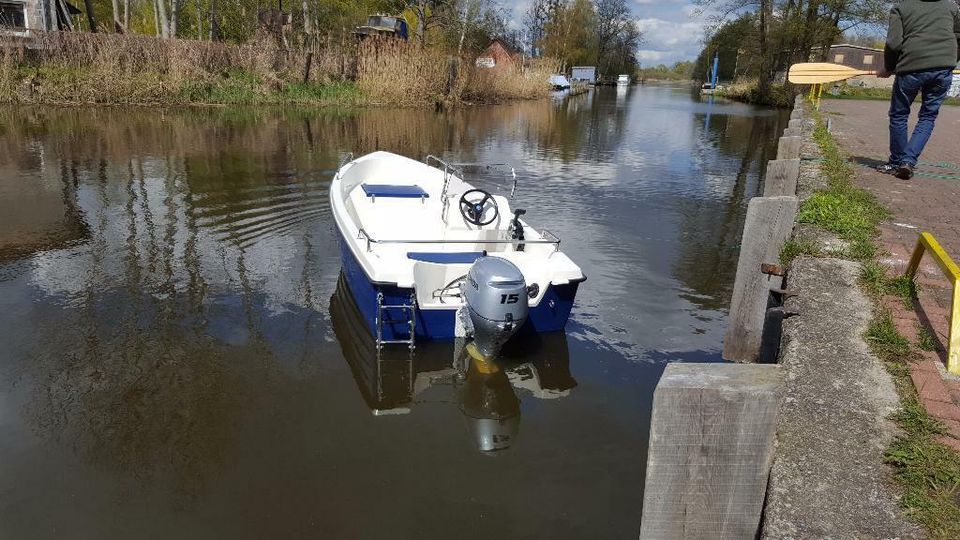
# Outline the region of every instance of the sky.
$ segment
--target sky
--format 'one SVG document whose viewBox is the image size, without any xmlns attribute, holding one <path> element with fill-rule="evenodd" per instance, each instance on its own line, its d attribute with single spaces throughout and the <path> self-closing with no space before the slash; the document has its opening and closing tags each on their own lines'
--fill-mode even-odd
<svg viewBox="0 0 960 540">
<path fill-rule="evenodd" d="M 701 50 L 705 26 L 707 25 L 706 16 L 696 14 L 697 7 L 689 0 L 628 0 L 643 36 L 643 42 L 640 52 L 641 66 L 654 66 L 661 63 L 669 65 L 681 60 L 694 60 Z M 516 27 L 522 27 L 524 15 L 530 3 L 530 0 L 521 0 L 512 5 L 513 18 L 512 25 Z"/>
<path fill-rule="evenodd" d="M 649 67 L 662 63 L 669 65 L 681 60 L 694 60 L 700 52 L 704 35 L 704 29 L 707 24 L 707 15 L 697 14 L 697 7 L 686 0 L 632 0 L 632 8 L 643 36 L 643 41 L 640 52 L 641 65 Z"/>
</svg>

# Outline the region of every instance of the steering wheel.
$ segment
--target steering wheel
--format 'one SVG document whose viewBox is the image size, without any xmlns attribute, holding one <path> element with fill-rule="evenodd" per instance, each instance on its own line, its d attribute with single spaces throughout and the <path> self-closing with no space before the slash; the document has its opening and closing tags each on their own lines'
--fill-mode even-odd
<svg viewBox="0 0 960 540">
<path fill-rule="evenodd" d="M 489 192 L 479 189 L 471 189 L 462 195 L 459 202 L 459 207 L 462 217 L 469 223 L 479 226 L 484 226 L 488 225 L 497 219 L 499 215 L 499 210 L 496 201 Z M 487 207 L 488 200 L 494 210 L 493 216 L 483 222 L 483 216 Z M 468 198 L 468 197 L 474 194 L 478 196 Z"/>
</svg>

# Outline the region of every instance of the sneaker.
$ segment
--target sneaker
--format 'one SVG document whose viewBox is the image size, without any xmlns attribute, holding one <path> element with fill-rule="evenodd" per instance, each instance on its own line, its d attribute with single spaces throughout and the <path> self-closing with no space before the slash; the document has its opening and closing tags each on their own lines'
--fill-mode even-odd
<svg viewBox="0 0 960 540">
<path fill-rule="evenodd" d="M 886 174 L 894 175 L 898 170 L 898 166 L 894 165 L 890 163 L 888 163 L 876 167 L 876 171 Z"/>
<path fill-rule="evenodd" d="M 913 165 L 906 163 L 902 163 L 897 169 L 896 173 L 896 177 L 903 180 L 909 180 L 913 177 L 914 173 L 914 169 Z"/>
</svg>

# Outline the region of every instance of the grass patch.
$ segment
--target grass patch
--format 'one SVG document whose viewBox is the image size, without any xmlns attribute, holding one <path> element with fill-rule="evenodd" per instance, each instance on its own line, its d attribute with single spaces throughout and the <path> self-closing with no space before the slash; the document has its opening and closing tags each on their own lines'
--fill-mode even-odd
<svg viewBox="0 0 960 540">
<path fill-rule="evenodd" d="M 884 310 L 876 316 L 869 326 L 866 336 L 868 342 L 876 354 L 885 360 L 908 357 L 910 353 L 910 342 L 898 332 L 889 311 Z"/>
<path fill-rule="evenodd" d="M 185 81 L 180 88 L 180 99 L 185 102 L 235 105 L 248 104 L 278 104 L 289 103 L 323 105 L 356 105 L 362 102 L 362 94 L 354 82 L 346 81 L 336 81 L 325 84 L 309 82 L 284 83 L 280 82 L 269 84 L 261 77 L 242 69 L 231 69 L 224 72 L 221 78 L 210 81 Z"/>
<path fill-rule="evenodd" d="M 923 325 L 917 324 L 917 337 L 918 335 L 917 345 L 921 350 L 931 352 L 937 350 L 938 342 L 934 335 Z"/>
<path fill-rule="evenodd" d="M 883 361 L 895 384 L 902 408 L 892 416 L 902 433 L 885 452 L 884 457 L 903 493 L 900 503 L 908 518 L 921 525 L 932 538 L 945 539 L 960 538 L 960 455 L 936 440 L 945 430 L 945 426 L 928 414 L 920 402 L 910 376 L 910 363 L 916 354 L 911 342 L 898 331 L 889 310 L 878 309 L 864 337 L 875 354 Z M 801 208 L 797 220 L 832 231 L 851 242 L 850 257 L 864 263 L 860 281 L 879 307 L 883 304 L 883 296 L 895 296 L 909 306 L 916 293 L 916 285 L 904 276 L 889 277 L 886 268 L 875 260 L 877 249 L 874 243 L 878 223 L 889 214 L 869 193 L 855 187 L 852 183 L 853 171 L 819 116 L 814 136 L 825 157 L 821 168 L 827 179 L 827 188 L 811 197 Z M 936 347 L 936 340 L 923 328 L 918 334 L 917 347 L 928 351 Z"/>
<path fill-rule="evenodd" d="M 917 284 L 910 278 L 904 275 L 889 277 L 885 266 L 871 259 L 863 262 L 863 267 L 860 278 L 861 283 L 875 296 L 893 296 L 901 300 L 907 309 L 913 309 L 913 299 L 919 289 Z"/>
<path fill-rule="evenodd" d="M 796 258 L 801 255 L 814 256 L 820 256 L 820 251 L 815 242 L 809 239 L 796 239 L 794 238 L 787 241 L 781 250 L 779 259 L 784 266 L 789 267 Z"/>
<path fill-rule="evenodd" d="M 854 171 L 828 130 L 825 123 L 818 116 L 813 137 L 822 150 L 824 160 L 821 164 L 821 171 L 827 180 L 827 189 L 818 192 L 805 201 L 798 212 L 797 222 L 811 224 L 837 234 L 851 244 L 850 257 L 857 260 L 868 260 L 876 255 L 876 246 L 873 241 L 877 233 L 877 224 L 889 215 L 870 193 L 855 186 L 852 182 Z"/>
<path fill-rule="evenodd" d="M 842 84 L 838 86 L 836 95 L 830 91 L 824 92 L 823 99 L 873 100 L 876 101 L 889 101 L 892 93 L 891 89 L 887 88 L 866 88 Z M 960 98 L 947 97 L 943 104 L 950 105 L 956 106 L 960 105 Z"/>
</svg>

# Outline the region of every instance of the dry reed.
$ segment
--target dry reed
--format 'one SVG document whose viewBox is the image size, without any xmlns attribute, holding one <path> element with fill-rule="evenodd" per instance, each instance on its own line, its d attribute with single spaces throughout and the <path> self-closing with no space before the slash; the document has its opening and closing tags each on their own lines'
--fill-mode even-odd
<svg viewBox="0 0 960 540">
<path fill-rule="evenodd" d="M 472 58 L 458 58 L 439 50 L 395 40 L 368 40 L 361 43 L 314 40 L 308 45 L 283 48 L 268 36 L 243 44 L 174 39 L 165 40 L 150 36 L 61 32 L 37 33 L 27 49 L 24 45 L 0 47 L 0 101 L 15 102 L 142 104 L 321 102 L 325 100 L 408 105 L 442 102 L 474 101 L 485 102 L 546 96 L 546 81 L 550 72 L 543 63 L 526 70 L 512 67 L 492 69 L 476 68 Z M 354 80 L 360 91 L 324 93 L 322 86 Z M 304 85 L 305 65 L 311 61 L 310 80 Z"/>
</svg>

